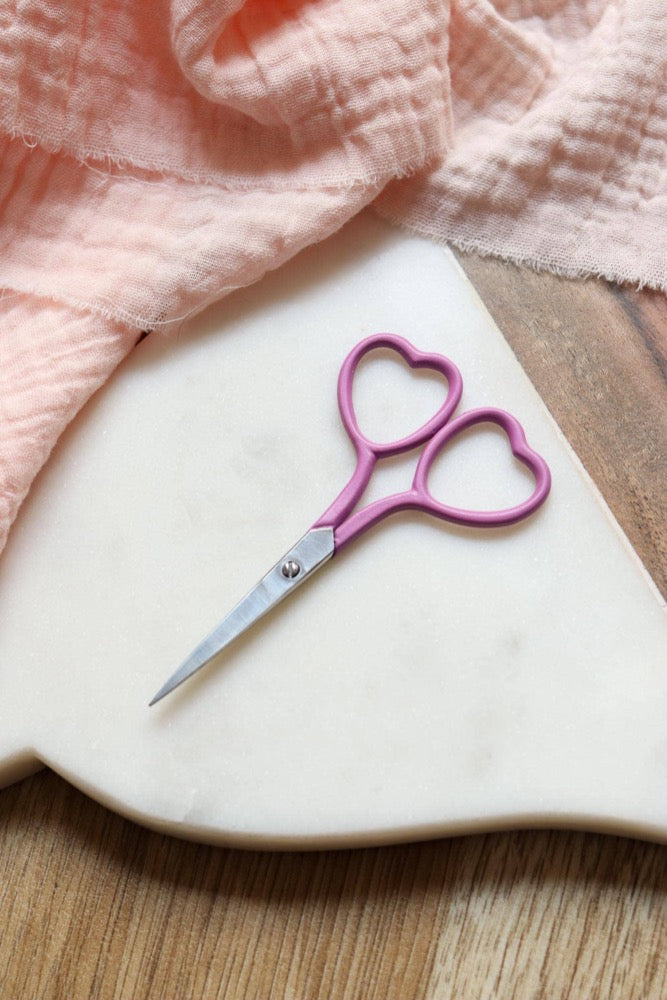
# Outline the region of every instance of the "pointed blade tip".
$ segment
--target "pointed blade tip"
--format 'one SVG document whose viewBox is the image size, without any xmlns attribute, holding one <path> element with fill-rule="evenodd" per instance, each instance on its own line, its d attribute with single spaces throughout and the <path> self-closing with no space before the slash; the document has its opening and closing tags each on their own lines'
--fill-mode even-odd
<svg viewBox="0 0 667 1000">
<path fill-rule="evenodd" d="M 168 694 L 171 689 L 167 690 L 160 689 L 153 697 L 148 704 L 148 708 L 153 706 L 164 698 Z"/>
<path fill-rule="evenodd" d="M 212 657 L 209 657 L 203 660 L 194 659 L 194 653 L 170 677 L 157 692 L 149 703 L 148 707 L 152 706 L 161 700 L 182 684 L 209 662 Z"/>
<path fill-rule="evenodd" d="M 149 703 L 147 707 L 151 707 L 160 701 L 178 687 L 187 678 L 176 679 L 176 676 L 173 676 L 158 690 Z"/>
</svg>

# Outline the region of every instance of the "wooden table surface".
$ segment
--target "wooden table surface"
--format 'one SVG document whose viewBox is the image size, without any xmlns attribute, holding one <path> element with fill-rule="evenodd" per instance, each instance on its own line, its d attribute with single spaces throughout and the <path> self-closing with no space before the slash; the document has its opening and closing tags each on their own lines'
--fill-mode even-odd
<svg viewBox="0 0 667 1000">
<path fill-rule="evenodd" d="M 224 998 L 228 1000 L 434 1000 L 480 998 L 534 1000 L 663 1000 L 667 995 L 667 848 L 621 838 L 565 831 L 511 832 L 376 849 L 290 854 L 245 852 L 194 845 L 148 832 L 95 804 L 52 773 L 45 771 L 0 792 L 0 997 L 4 1000 L 79 1000 L 83 998 Z M 570 282 L 495 262 L 461 256 L 466 271 L 662 591 L 667 596 L 667 388 L 667 300 L 657 293 L 615 289 L 599 282 Z"/>
</svg>

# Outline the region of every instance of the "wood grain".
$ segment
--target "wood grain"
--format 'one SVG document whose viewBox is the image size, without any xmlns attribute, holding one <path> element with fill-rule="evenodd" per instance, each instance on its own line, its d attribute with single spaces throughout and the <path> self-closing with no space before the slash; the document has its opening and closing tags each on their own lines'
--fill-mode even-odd
<svg viewBox="0 0 667 1000">
<path fill-rule="evenodd" d="M 415 997 L 662 998 L 667 994 L 665 895 L 667 888 L 664 848 L 625 839 L 563 832 L 507 833 L 396 847 L 320 853 L 278 854 L 228 851 L 183 843 L 144 831 L 96 805 L 46 771 L 6 791 L 0 799 L 3 876 L 1 898 L 3 920 L 1 986 L 2 998 L 274 998 L 396 1000 Z"/>
<path fill-rule="evenodd" d="M 620 838 L 556 831 L 506 833 L 368 850 L 286 854 L 231 851 L 184 843 L 146 831 L 102 808 L 47 771 L 0 793 L 0 996 L 5 1000 L 78 1000 L 82 998 L 225 998 L 229 1000 L 386 1000 L 496 998 L 503 1000 L 662 1000 L 667 994 L 667 853 L 664 847 Z M 572 283 L 472 257 L 460 260 L 663 592 L 667 591 L 665 520 L 667 302 L 653 293 L 615 290 L 599 282 Z"/>
<path fill-rule="evenodd" d="M 481 297 L 662 592 L 667 598 L 667 299 L 656 292 L 617 288 L 600 281 L 573 282 L 495 261 L 460 255 L 459 259 Z"/>
</svg>

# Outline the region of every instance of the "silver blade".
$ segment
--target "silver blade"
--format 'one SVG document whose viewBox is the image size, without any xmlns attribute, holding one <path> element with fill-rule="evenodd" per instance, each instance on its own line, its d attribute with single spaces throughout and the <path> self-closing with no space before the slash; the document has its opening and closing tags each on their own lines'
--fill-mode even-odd
<svg viewBox="0 0 667 1000">
<path fill-rule="evenodd" d="M 210 634 L 201 642 L 155 695 L 149 704 L 154 705 L 205 665 L 235 639 L 297 588 L 334 554 L 333 528 L 313 528 L 288 552 L 236 606 Z"/>
</svg>

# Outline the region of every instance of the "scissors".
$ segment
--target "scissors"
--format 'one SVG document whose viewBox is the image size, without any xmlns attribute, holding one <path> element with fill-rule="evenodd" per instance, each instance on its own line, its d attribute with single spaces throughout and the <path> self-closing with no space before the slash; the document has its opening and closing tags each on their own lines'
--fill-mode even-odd
<svg viewBox="0 0 667 1000">
<path fill-rule="evenodd" d="M 392 513 L 405 510 L 419 510 L 456 524 L 482 527 L 511 525 L 531 515 L 546 500 L 551 484 L 550 471 L 544 459 L 528 446 L 523 429 L 515 417 L 501 409 L 487 407 L 469 410 L 451 420 L 462 394 L 462 377 L 456 365 L 445 356 L 420 351 L 402 337 L 387 332 L 367 337 L 356 345 L 343 362 L 338 379 L 338 402 L 342 421 L 356 451 L 357 462 L 352 477 L 334 501 L 308 531 L 194 650 L 154 696 L 149 705 L 155 704 L 203 667 L 227 646 L 296 589 L 336 554 L 369 528 Z M 428 488 L 427 480 L 433 462 L 448 442 L 465 429 L 483 422 L 494 422 L 506 432 L 513 453 L 533 474 L 535 485 L 530 497 L 515 506 L 498 510 L 476 511 L 449 506 L 434 498 Z M 444 376 L 447 382 L 447 395 L 435 414 L 417 430 L 402 439 L 386 443 L 374 442 L 363 434 L 358 425 L 352 399 L 354 375 L 361 359 L 370 352 L 381 348 L 393 350 L 413 369 L 430 369 Z M 377 500 L 358 510 L 353 511 L 368 484 L 378 459 L 406 453 L 424 444 L 410 489 Z"/>
</svg>

